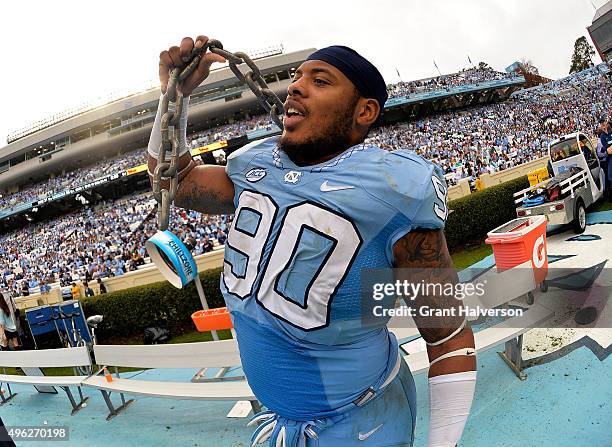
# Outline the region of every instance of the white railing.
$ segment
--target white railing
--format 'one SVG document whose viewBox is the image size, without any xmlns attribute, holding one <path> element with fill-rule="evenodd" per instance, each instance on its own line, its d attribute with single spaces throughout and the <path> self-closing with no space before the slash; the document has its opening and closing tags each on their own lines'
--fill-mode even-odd
<svg viewBox="0 0 612 447">
<path fill-rule="evenodd" d="M 564 180 L 559 183 L 561 190 L 561 195 L 570 192 L 573 198 L 576 189 L 588 185 L 588 177 L 587 172 L 583 170 Z M 516 205 L 522 204 L 529 193 L 537 189 L 537 188 L 545 186 L 551 179 L 544 180 L 544 181 L 517 192 L 513 194 L 515 201 L 514 201 Z"/>
</svg>

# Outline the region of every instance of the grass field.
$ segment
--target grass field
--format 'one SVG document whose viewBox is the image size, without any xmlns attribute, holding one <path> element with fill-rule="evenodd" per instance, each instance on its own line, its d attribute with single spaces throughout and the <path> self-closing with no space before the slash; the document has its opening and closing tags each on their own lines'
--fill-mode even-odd
<svg viewBox="0 0 612 447">
<path fill-rule="evenodd" d="M 206 332 L 202 333 L 196 331 L 192 331 L 177 336 L 172 338 L 169 343 L 173 344 L 178 343 L 187 343 L 200 342 L 211 341 L 212 337 L 210 332 Z M 230 330 L 222 330 L 218 332 L 219 338 L 223 340 L 232 338 Z"/>
<path fill-rule="evenodd" d="M 612 210 L 612 201 L 605 200 L 602 200 L 591 209 L 589 211 L 597 212 L 602 211 L 607 211 Z"/>
<path fill-rule="evenodd" d="M 481 260 L 492 253 L 491 246 L 484 243 L 482 244 L 464 248 L 451 254 L 455 268 L 459 270 L 464 269 Z M 595 212 L 608 211 L 612 210 L 612 201 L 604 200 L 600 200 L 596 205 L 589 209 L 589 212 Z"/>
<path fill-rule="evenodd" d="M 464 249 L 450 254 L 451 255 L 455 269 L 462 270 L 479 261 L 491 254 L 492 254 L 491 246 L 484 243 L 482 244 L 464 248 Z"/>
</svg>

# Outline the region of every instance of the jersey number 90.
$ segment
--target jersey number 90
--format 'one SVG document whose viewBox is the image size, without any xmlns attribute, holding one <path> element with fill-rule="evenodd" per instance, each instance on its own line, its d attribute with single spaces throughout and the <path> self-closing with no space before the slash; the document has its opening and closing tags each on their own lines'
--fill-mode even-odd
<svg viewBox="0 0 612 447">
<path fill-rule="evenodd" d="M 228 237 L 227 246 L 241 255 L 245 261 L 241 273 L 225 257 L 223 279 L 228 292 L 244 300 L 251 296 L 264 308 L 279 318 L 303 330 L 313 330 L 325 327 L 329 324 L 330 302 L 346 275 L 363 241 L 352 222 L 337 213 L 312 202 L 305 202 L 288 207 L 275 235 L 272 247 L 266 259 L 262 256 L 266 245 L 271 237 L 279 208 L 269 195 L 246 190 L 241 193 L 235 219 Z M 320 238 L 323 249 L 316 257 L 318 265 L 305 289 L 303 297 L 288 297 L 280 290 L 279 283 L 281 276 L 293 266 L 295 255 L 305 231 L 310 231 L 310 238 Z M 251 214 L 254 228 L 247 229 L 238 226 L 242 212 Z"/>
<path fill-rule="evenodd" d="M 448 215 L 447 198 L 447 189 L 443 182 L 435 175 L 431 178 L 438 201 L 439 202 L 434 202 L 433 209 L 435 215 L 443 221 L 445 221 Z"/>
</svg>

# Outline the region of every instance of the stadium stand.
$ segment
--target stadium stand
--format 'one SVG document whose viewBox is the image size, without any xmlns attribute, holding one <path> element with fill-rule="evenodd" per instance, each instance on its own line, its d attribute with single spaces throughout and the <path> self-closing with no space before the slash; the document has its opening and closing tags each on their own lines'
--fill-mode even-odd
<svg viewBox="0 0 612 447">
<path fill-rule="evenodd" d="M 506 102 L 439 114 L 416 121 L 378 128 L 371 132 L 368 141 L 388 150 L 393 150 L 403 147 L 413 148 L 416 152 L 440 165 L 445 170 L 449 184 L 456 184 L 460 179 L 468 177 L 473 181 L 479 175 L 486 172 L 491 173 L 513 167 L 545 155 L 548 142 L 560 136 L 580 129 L 592 133 L 599 116 L 612 110 L 612 102 L 610 98 L 610 85 L 603 77 L 601 72 L 594 68 L 554 82 L 550 85 L 546 84 L 512 94 L 513 99 Z"/>
<path fill-rule="evenodd" d="M 143 151 L 135 151 L 96 164 L 85 169 L 81 169 L 73 171 L 68 171 L 65 175 L 47 180 L 48 181 L 35 184 L 15 193 L 6 195 L 0 199 L 0 210 L 9 210 L 13 207 L 20 204 L 42 199 L 53 195 L 61 191 L 75 187 L 96 179 L 104 175 L 116 172 L 146 163 L 146 159 Z"/>
<path fill-rule="evenodd" d="M 413 121 L 383 126 L 371 132 L 367 142 L 389 150 L 406 147 L 437 163 L 446 171 L 448 183 L 454 184 L 464 177 L 474 181 L 479 174 L 504 170 L 543 156 L 549 141 L 577 129 L 593 130 L 599 116 L 612 110 L 610 87 L 603 75 L 605 71 L 599 66 L 553 82 L 513 93 L 508 101 L 446 112 Z M 0 236 L 0 285 L 10 289 L 15 296 L 39 291 L 42 284 L 54 284 L 64 286 L 76 280 L 120 275 L 138 267 L 147 261 L 143 243 L 156 231 L 155 202 L 149 194 L 131 195 L 118 200 L 108 199 L 42 223 L 26 226 Z M 64 174 L 0 198 L 0 211 L 6 211 L 108 175 L 144 164 L 146 160 L 143 149 L 139 149 L 75 170 L 68 170 Z M 209 216 L 172 208 L 172 228 L 181 238 L 192 237 L 197 241 L 193 254 L 198 255 L 224 244 L 230 219 L 226 216 Z M 189 143 L 193 148 L 237 137 L 265 136 L 277 130 L 266 115 L 259 116 L 190 133 Z M 510 76 L 488 69 L 470 69 L 429 80 L 396 84 L 388 87 L 391 94 L 404 95 L 414 90 L 504 79 Z"/>
<path fill-rule="evenodd" d="M 414 81 L 397 83 L 388 85 L 387 89 L 389 94 L 389 98 L 405 97 L 415 94 L 439 90 L 443 90 L 462 85 L 478 84 L 482 82 L 498 80 L 514 77 L 514 73 L 502 73 L 494 70 L 484 64 L 482 68 L 473 67 L 462 70 L 456 73 Z"/>
<path fill-rule="evenodd" d="M 68 189 L 95 179 L 111 171 L 117 171 L 135 164 L 138 160 L 131 161 L 131 157 L 138 159 L 138 155 L 127 154 L 108 158 L 84 171 L 83 167 L 88 166 L 87 160 L 82 160 L 76 165 L 61 165 L 63 172 L 58 174 L 50 172 L 42 183 L 30 184 L 20 179 L 19 184 L 11 183 L 12 193 L 6 191 L 0 199 L 0 212 L 18 210 L 22 204 L 50 197 L 60 191 Z M 17 166 L 32 157 L 45 161 L 45 157 L 69 149 L 71 143 L 87 140 L 107 131 L 109 135 L 114 136 L 139 128 L 152 121 L 155 111 L 152 106 L 146 105 L 141 109 L 106 123 L 93 127 L 87 131 L 36 146 L 24 159 L 13 159 L 7 162 L 0 163 L 0 174 L 12 166 Z M 237 120 L 229 117 L 229 124 L 209 123 L 209 128 L 195 132 L 189 137 L 193 148 L 211 143 L 245 135 L 252 139 L 270 135 L 278 130 L 266 115 L 252 116 L 247 115 L 247 119 Z M 404 102 L 406 98 L 396 98 L 405 94 L 410 90 L 420 93 L 437 88 L 448 88 L 460 86 L 470 87 L 482 82 L 504 79 L 514 75 L 495 72 L 484 64 L 485 68 L 471 68 L 455 73 L 410 83 L 400 83 L 389 86 L 390 98 Z M 205 91 L 192 95 L 191 105 L 209 101 L 212 96 L 218 96 L 217 87 L 209 92 Z M 74 110 L 69 114 L 39 122 L 32 130 L 45 129 L 44 125 L 52 125 L 76 114 Z M 19 139 L 14 134 L 7 141 L 13 142 Z M 276 79 L 284 78 L 287 74 L 278 73 Z M 23 130 L 20 134 L 26 135 L 32 132 Z M 234 87 L 228 87 L 225 91 L 233 91 Z"/>
<path fill-rule="evenodd" d="M 418 153 L 440 164 L 448 175 L 449 183 L 456 184 L 462 177 L 474 180 L 479 174 L 507 169 L 542 156 L 548 142 L 562 134 L 579 129 L 591 129 L 594 124 L 593 116 L 611 109 L 610 102 L 598 103 L 607 99 L 607 84 L 603 82 L 600 67 L 595 67 L 553 82 L 515 93 L 512 101 L 475 108 L 458 112 L 454 111 L 406 124 L 399 124 L 380 127 L 372 132 L 368 141 L 390 150 L 402 147 L 414 148 Z M 91 166 L 88 170 L 70 171 L 65 175 L 29 187 L 0 199 L 0 210 L 8 210 L 19 204 L 36 200 L 79 185 L 107 174 L 143 164 L 147 161 L 141 149 Z M 277 128 L 265 114 L 247 120 L 219 126 L 189 135 L 189 142 L 193 148 L 258 131 L 273 131 Z M 419 93 L 428 87 L 444 85 L 464 85 L 468 82 L 489 81 L 511 76 L 488 69 L 473 69 L 428 80 L 394 84 L 388 87 L 390 94 L 401 96 L 418 88 Z M 587 105 L 591 101 L 596 110 L 589 111 Z M 559 120 L 570 115 L 569 121 Z"/>
<path fill-rule="evenodd" d="M 29 226 L 21 230 L 0 236 L 0 286 L 8 288 L 15 297 L 38 292 L 42 284 L 65 286 L 75 281 L 118 276 L 144 265 L 146 254 L 143 243 L 157 231 L 155 202 L 149 193 L 141 196 L 133 195 L 117 200 L 105 202 L 95 207 L 88 207 L 46 222 Z M 217 246 L 225 243 L 230 219 L 225 216 L 206 216 L 194 211 L 172 208 L 170 230 L 182 237 L 193 237 L 197 242 L 193 254 L 201 254 L 212 250 Z"/>
</svg>

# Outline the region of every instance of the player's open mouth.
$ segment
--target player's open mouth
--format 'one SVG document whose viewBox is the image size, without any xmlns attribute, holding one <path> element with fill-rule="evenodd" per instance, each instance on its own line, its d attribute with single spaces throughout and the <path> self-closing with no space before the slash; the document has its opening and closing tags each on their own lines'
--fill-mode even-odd
<svg viewBox="0 0 612 447">
<path fill-rule="evenodd" d="M 284 123 L 284 127 L 290 129 L 294 127 L 306 117 L 306 112 L 302 106 L 292 101 L 286 105 L 285 110 Z"/>
</svg>

